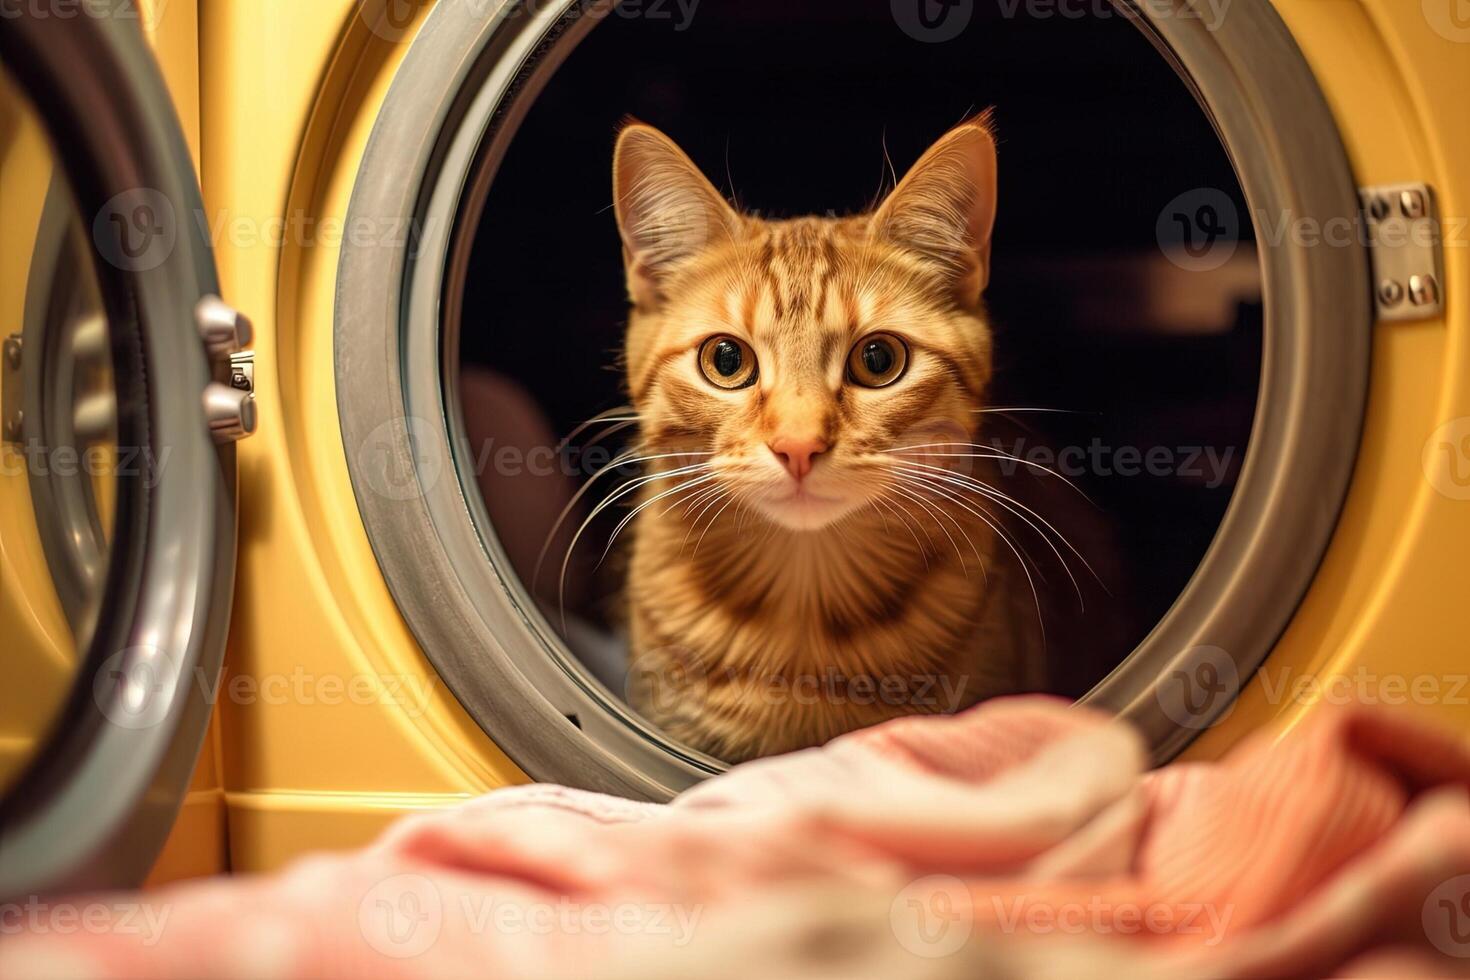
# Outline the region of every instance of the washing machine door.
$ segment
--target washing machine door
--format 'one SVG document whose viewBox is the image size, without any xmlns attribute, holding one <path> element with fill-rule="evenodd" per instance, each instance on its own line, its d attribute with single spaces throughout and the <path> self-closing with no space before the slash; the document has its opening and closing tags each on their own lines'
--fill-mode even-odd
<svg viewBox="0 0 1470 980">
<path fill-rule="evenodd" d="M 0 900 L 52 891 L 135 885 L 149 868 L 175 816 L 205 733 L 227 633 L 235 551 L 234 440 L 254 430 L 254 401 L 238 350 L 249 340 L 249 323 L 221 302 L 194 168 L 166 89 L 140 28 L 135 5 L 84 4 L 66 18 L 43 4 L 0 2 L 0 518 Z"/>
</svg>

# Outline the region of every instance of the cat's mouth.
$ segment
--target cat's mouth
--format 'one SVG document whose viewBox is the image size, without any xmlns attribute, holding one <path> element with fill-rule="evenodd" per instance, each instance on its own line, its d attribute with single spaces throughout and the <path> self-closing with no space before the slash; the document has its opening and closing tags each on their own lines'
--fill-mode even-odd
<svg viewBox="0 0 1470 980">
<path fill-rule="evenodd" d="M 791 530 L 806 531 L 817 531 L 833 523 L 852 509 L 851 503 L 842 497 L 825 495 L 815 492 L 808 483 L 789 485 L 766 496 L 760 502 L 761 510 L 777 524 Z"/>
<path fill-rule="evenodd" d="M 808 487 L 804 485 L 798 485 L 786 496 L 777 498 L 777 502 L 782 504 L 820 506 L 841 503 L 837 498 L 816 494 Z"/>
</svg>

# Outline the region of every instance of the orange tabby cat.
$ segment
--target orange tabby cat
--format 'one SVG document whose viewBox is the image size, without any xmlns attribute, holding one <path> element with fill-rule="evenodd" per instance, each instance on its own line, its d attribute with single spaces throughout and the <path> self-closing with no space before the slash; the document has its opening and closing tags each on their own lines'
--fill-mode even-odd
<svg viewBox="0 0 1470 980">
<path fill-rule="evenodd" d="M 1037 687 L 1041 662 L 1037 609 L 1026 576 L 997 534 L 997 509 L 972 465 L 993 353 L 981 297 L 987 283 L 996 199 L 996 147 L 985 119 L 963 123 L 935 144 L 875 212 L 857 217 L 767 221 L 735 212 L 674 142 L 652 127 L 632 123 L 621 134 L 615 160 L 615 198 L 633 308 L 626 343 L 627 379 L 650 477 L 639 491 L 628 581 L 632 705 L 675 738 L 730 762 L 805 747 L 897 715 L 955 710 L 987 697 Z"/>
</svg>

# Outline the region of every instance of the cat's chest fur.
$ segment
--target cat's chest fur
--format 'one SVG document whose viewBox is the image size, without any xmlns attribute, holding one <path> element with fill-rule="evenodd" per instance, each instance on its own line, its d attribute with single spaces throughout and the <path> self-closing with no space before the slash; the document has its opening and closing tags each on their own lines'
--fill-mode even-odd
<svg viewBox="0 0 1470 980">
<path fill-rule="evenodd" d="M 875 519 L 812 534 L 775 530 L 757 521 L 724 520 L 708 531 L 681 515 L 647 515 L 636 528 L 628 584 L 632 655 L 629 691 L 635 708 L 675 737 L 730 762 L 820 744 L 839 734 L 906 714 L 950 712 L 990 696 L 1031 687 L 1030 665 L 1040 661 L 1025 611 L 984 527 L 974 528 L 963 552 L 935 531 L 923 537 Z"/>
</svg>

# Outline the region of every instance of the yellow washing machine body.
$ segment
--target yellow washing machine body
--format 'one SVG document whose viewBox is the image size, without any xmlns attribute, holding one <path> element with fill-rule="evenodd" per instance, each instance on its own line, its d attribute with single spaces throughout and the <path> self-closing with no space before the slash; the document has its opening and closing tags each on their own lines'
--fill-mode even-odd
<svg viewBox="0 0 1470 980">
<path fill-rule="evenodd" d="M 340 404 L 339 259 L 355 235 L 397 249 L 407 228 L 353 227 L 352 199 L 392 83 L 436 5 L 385 0 L 167 0 L 152 39 L 189 132 L 195 134 L 204 213 L 225 299 L 255 322 L 253 380 L 260 426 L 238 449 L 239 549 L 232 621 L 211 734 L 154 880 L 217 870 L 265 871 L 309 850 L 361 845 L 399 814 L 447 805 L 530 778 L 494 740 L 495 719 L 473 718 L 423 650 L 386 581 L 354 484 L 351 459 L 384 447 L 344 440 Z M 1322 707 L 1346 699 L 1382 701 L 1470 733 L 1469 644 L 1460 616 L 1470 584 L 1470 363 L 1470 251 L 1462 215 L 1470 215 L 1470 136 L 1462 110 L 1470 100 L 1470 29 L 1427 0 L 1276 0 L 1274 6 L 1316 78 L 1360 187 L 1422 182 L 1432 188 L 1444 228 L 1441 316 L 1373 325 L 1367 413 L 1347 498 L 1313 582 L 1261 668 L 1228 692 L 1232 701 L 1191 741 L 1187 758 L 1214 758 L 1260 730 L 1285 732 Z"/>
<path fill-rule="evenodd" d="M 344 1 L 306 4 L 214 3 L 202 27 L 205 202 L 215 212 L 253 227 L 286 213 L 309 237 L 283 247 L 221 248 L 227 294 L 259 316 L 257 394 L 263 405 L 261 433 L 242 448 L 242 584 L 237 600 L 229 669 L 260 678 L 306 670 L 322 676 L 380 675 L 423 683 L 407 705 L 224 704 L 224 776 L 233 868 L 267 868 L 304 849 L 356 843 L 403 810 L 442 804 L 525 778 L 469 718 L 420 653 L 383 582 L 353 496 L 337 414 L 332 330 L 337 270 L 333 244 L 311 232 L 345 224 L 357 167 L 394 73 L 430 7 L 398 23 Z M 1470 314 L 1462 298 L 1470 284 L 1470 250 L 1450 247 L 1444 251 L 1444 317 L 1375 326 L 1368 415 L 1349 498 L 1315 582 L 1261 673 L 1243 688 L 1232 712 L 1194 741 L 1192 757 L 1216 757 L 1242 738 L 1269 725 L 1284 731 L 1319 705 L 1349 697 L 1405 705 L 1470 733 L 1470 692 L 1463 687 L 1470 641 L 1455 625 L 1470 579 L 1463 552 L 1470 535 L 1470 503 L 1449 451 L 1464 464 L 1470 412 Z M 1433 186 L 1444 216 L 1470 214 L 1470 138 L 1458 109 L 1470 95 L 1470 43 L 1427 9 L 1390 0 L 1281 0 L 1275 5 L 1314 72 L 1337 123 L 1360 186 L 1419 181 Z M 1465 236 L 1447 216 L 1445 237 Z"/>
</svg>

